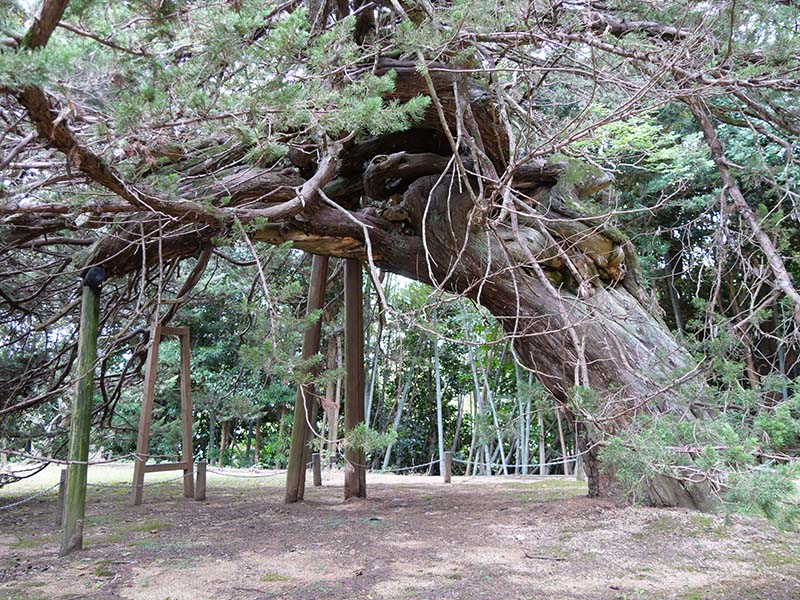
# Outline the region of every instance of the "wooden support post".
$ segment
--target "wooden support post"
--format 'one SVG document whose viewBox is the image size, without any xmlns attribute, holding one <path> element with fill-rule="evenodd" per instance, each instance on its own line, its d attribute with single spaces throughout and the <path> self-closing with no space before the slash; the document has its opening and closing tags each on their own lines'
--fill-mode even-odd
<svg viewBox="0 0 800 600">
<path fill-rule="evenodd" d="M 107 276 L 105 270 L 100 267 L 92 267 L 84 274 L 78 347 L 75 394 L 73 399 L 71 416 L 68 475 L 63 516 L 63 525 L 60 554 L 65 555 L 73 551 L 82 549 L 84 520 L 92 406 L 93 401 L 95 366 L 97 358 L 97 342 L 99 327 L 99 308 L 100 286 Z"/>
<path fill-rule="evenodd" d="M 197 465 L 196 478 L 197 476 L 196 484 L 194 490 L 194 500 L 201 501 L 206 499 L 206 467 L 207 465 L 206 461 L 200 461 Z"/>
<path fill-rule="evenodd" d="M 60 471 L 60 476 L 57 512 L 55 519 L 55 525 L 62 528 L 64 520 L 64 506 L 66 494 L 68 471 L 66 468 Z"/>
<path fill-rule="evenodd" d="M 314 452 L 311 457 L 313 477 L 313 484 L 316 488 L 322 486 L 321 469 L 321 456 L 319 452 Z"/>
<path fill-rule="evenodd" d="M 132 505 L 138 505 L 142 503 L 145 466 L 149 449 L 149 439 L 152 420 L 152 413 L 154 401 L 156 375 L 161 331 L 159 327 L 154 324 L 150 332 L 150 343 L 146 360 L 143 395 L 137 442 L 137 454 L 135 458 L 132 493 Z"/>
<path fill-rule="evenodd" d="M 144 475 L 148 472 L 181 469 L 184 473 L 183 484 L 185 497 L 190 498 L 194 497 L 192 424 L 193 423 L 191 389 L 190 362 L 190 335 L 188 327 L 163 327 L 153 324 L 150 334 L 150 343 L 145 368 L 144 386 L 135 460 L 131 501 L 133 505 L 141 505 L 143 497 Z M 165 336 L 178 336 L 180 343 L 180 375 L 182 450 L 182 461 L 175 463 L 152 465 L 147 465 L 154 399 L 159 350 L 161 338 Z"/>
<path fill-rule="evenodd" d="M 314 386 L 309 384 L 298 386 L 293 417 L 292 436 L 289 459 L 287 468 L 285 502 L 292 503 L 303 499 L 305 485 L 306 457 L 306 447 L 309 441 L 310 433 L 309 423 L 313 412 L 314 394 Z M 307 315 L 323 307 L 328 268 L 328 257 L 313 255 L 307 306 Z M 304 331 L 301 356 L 304 363 L 319 352 L 321 335 L 322 314 L 319 318 Z"/>
<path fill-rule="evenodd" d="M 362 263 L 356 259 L 346 259 L 344 272 L 345 280 L 344 290 L 345 302 L 345 429 L 347 434 L 364 421 L 364 333 L 363 312 Z M 347 448 L 346 455 L 344 496 L 346 500 L 352 497 L 366 497 L 366 468 L 364 451 Z"/>
<path fill-rule="evenodd" d="M 188 327 L 179 332 L 181 362 L 180 369 L 180 385 L 182 428 L 182 461 L 186 466 L 183 479 L 184 497 L 189 498 L 194 498 L 193 447 L 192 432 L 193 418 L 193 411 L 191 391 L 190 354 L 190 335 Z"/>
<path fill-rule="evenodd" d="M 444 483 L 451 483 L 452 465 L 452 451 L 444 451 L 444 466 L 443 477 Z"/>
</svg>

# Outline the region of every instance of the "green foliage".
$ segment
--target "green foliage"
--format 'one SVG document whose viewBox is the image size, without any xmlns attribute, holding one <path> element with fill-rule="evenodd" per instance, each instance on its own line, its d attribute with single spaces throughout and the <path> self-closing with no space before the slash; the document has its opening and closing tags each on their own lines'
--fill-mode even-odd
<svg viewBox="0 0 800 600">
<path fill-rule="evenodd" d="M 777 404 L 758 414 L 753 421 L 753 433 L 758 440 L 764 443 L 766 447 L 779 452 L 790 450 L 800 445 L 800 396 L 796 395 L 791 398 Z M 800 382 L 795 382 L 795 388 Z"/>
<path fill-rule="evenodd" d="M 345 440 L 345 446 L 351 449 L 364 452 L 366 454 L 371 454 L 378 450 L 384 450 L 390 445 L 395 443 L 397 439 L 397 433 L 393 431 L 382 433 L 369 427 L 364 423 L 360 423 L 348 433 Z"/>
<path fill-rule="evenodd" d="M 727 364 L 722 379 L 733 387 L 721 393 L 715 404 L 712 390 L 707 398 L 693 401 L 708 406 L 714 404 L 722 412 L 715 417 L 688 421 L 662 415 L 656 422 L 643 417 L 636 418 L 631 428 L 636 434 L 610 439 L 600 452 L 605 469 L 614 469 L 616 478 L 633 498 L 640 497 L 649 481 L 657 475 L 689 480 L 704 480 L 717 489 L 728 511 L 760 512 L 781 526 L 793 528 L 800 513 L 797 509 L 798 495 L 794 482 L 798 475 L 795 463 L 774 464 L 774 458 L 797 447 L 800 436 L 800 403 L 797 396 L 773 403 L 770 409 L 759 411 L 754 410 L 772 391 L 768 384 L 759 390 L 748 390 L 738 385 L 743 367 Z M 738 369 L 739 378 L 730 376 Z"/>
<path fill-rule="evenodd" d="M 42 49 L 34 51 L 10 52 L 0 52 L 0 88 L 15 89 L 28 85 L 37 86 L 49 86 L 70 75 L 76 68 L 76 63 L 83 55 L 86 49 L 80 44 L 74 43 L 54 42 Z"/>
<path fill-rule="evenodd" d="M 787 529 L 794 528 L 800 521 L 800 498 L 796 482 L 800 474 L 796 464 L 772 466 L 765 465 L 746 472 L 734 472 L 729 476 L 723 497 L 730 507 L 740 511 L 764 515 L 777 525 Z"/>
</svg>

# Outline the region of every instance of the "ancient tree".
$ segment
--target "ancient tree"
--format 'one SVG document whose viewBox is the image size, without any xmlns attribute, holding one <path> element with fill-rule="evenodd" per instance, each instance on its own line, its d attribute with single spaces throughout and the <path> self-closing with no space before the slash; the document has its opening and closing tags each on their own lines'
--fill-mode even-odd
<svg viewBox="0 0 800 600">
<path fill-rule="evenodd" d="M 378 268 L 421 281 L 486 306 L 501 322 L 519 358 L 571 415 L 587 425 L 579 431 L 592 496 L 615 493 L 615 471 L 600 464 L 602 443 L 642 419 L 666 417 L 686 422 L 707 417 L 702 371 L 665 325 L 643 287 L 635 246 L 615 224 L 613 200 L 607 194 L 615 179 L 571 147 L 600 127 L 671 102 L 688 107 L 701 126 L 734 207 L 751 226 L 755 248 L 766 257 L 768 286 L 791 300 L 800 323 L 800 300 L 780 253 L 744 199 L 716 134 L 715 122 L 742 114 L 758 127 L 797 133 L 797 116 L 775 106 L 776 96 L 797 88 L 792 55 L 764 70 L 765 56 L 720 38 L 721 23 L 710 25 L 698 11 L 683 23 L 636 17 L 641 7 L 610 9 L 589 3 L 531 3 L 480 16 L 477 7 L 453 7 L 426 2 L 361 5 L 285 3 L 268 12 L 232 2 L 224 11 L 233 24 L 217 43 L 174 35 L 169 44 L 147 29 L 130 45 L 119 36 L 94 34 L 64 19 L 66 0 L 48 0 L 26 35 L 6 40 L 4 58 L 22 61 L 42 52 L 56 31 L 153 68 L 186 69 L 215 100 L 194 111 L 181 99 L 181 113 L 115 137 L 116 149 L 105 148 L 94 126 L 113 127 L 107 108 L 114 103 L 171 92 L 134 86 L 125 75 L 74 96 L 32 78 L 3 79 L 6 126 L 24 138 L 2 158 L 4 167 L 19 163 L 12 184 L 19 187 L 2 205 L 4 252 L 32 253 L 54 247 L 79 248 L 61 270 L 101 265 L 115 281 L 142 276 L 173 260 L 208 255 L 223 236 L 244 235 L 251 241 L 285 245 L 314 254 L 361 261 L 376 284 Z M 591 115 L 591 102 L 557 125 L 535 107 L 536 96 L 566 71 L 576 78 L 581 95 L 608 86 L 619 96 L 616 109 Z M 715 486 L 694 476 L 690 450 L 684 463 L 648 479 L 644 494 L 654 504 L 705 507 Z M 148 18 L 191 34 L 194 3 L 155 10 Z M 48 399 L 41 396 L 0 407 L 2 411 L 20 410 Z M 299 110 L 294 102 L 304 102 L 304 120 L 294 121 L 282 111 Z M 228 55 L 219 47 L 238 39 L 240 53 Z M 238 95 L 248 98 L 239 106 L 225 98 Z M 156 50 L 141 42 L 156 39 Z"/>
</svg>

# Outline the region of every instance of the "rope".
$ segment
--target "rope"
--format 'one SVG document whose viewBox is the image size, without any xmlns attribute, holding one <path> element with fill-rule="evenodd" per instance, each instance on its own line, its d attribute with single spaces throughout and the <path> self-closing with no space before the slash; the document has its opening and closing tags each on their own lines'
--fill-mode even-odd
<svg viewBox="0 0 800 600">
<path fill-rule="evenodd" d="M 80 465 L 99 465 L 120 462 L 129 458 L 135 458 L 146 461 L 149 458 L 162 458 L 179 459 L 180 457 L 176 455 L 167 455 L 141 454 L 134 452 L 104 460 L 94 461 L 86 461 L 68 460 L 43 457 L 4 448 L 0 448 L 0 453 L 4 453 L 24 458 L 38 462 L 65 465 L 77 464 Z"/>
<path fill-rule="evenodd" d="M 93 487 L 103 489 L 119 489 L 145 487 L 154 487 L 181 480 L 187 477 L 193 476 L 194 472 L 189 472 L 182 475 L 172 478 L 152 483 L 135 484 L 129 483 L 111 484 L 91 483 L 87 483 L 87 487 Z"/>
<path fill-rule="evenodd" d="M 416 469 L 429 466 L 438 463 L 439 461 L 438 459 L 425 463 L 406 467 L 388 468 L 389 469 L 372 470 L 369 472 L 396 472 L 394 473 L 410 470 Z"/>
<path fill-rule="evenodd" d="M 515 468 L 520 467 L 537 468 L 541 466 L 550 466 L 568 464 L 577 461 L 579 455 L 570 457 L 566 460 L 559 460 L 541 464 L 530 464 L 526 465 L 520 464 L 509 464 L 505 466 L 508 468 Z M 439 463 L 439 459 L 435 459 L 426 463 L 419 464 L 406 467 L 402 467 L 374 470 L 369 471 L 378 473 L 385 472 L 399 472 L 417 469 Z M 463 464 L 470 464 L 485 465 L 485 463 L 480 461 L 467 461 L 452 457 L 452 461 Z M 502 464 L 492 463 L 490 467 L 502 468 Z"/>
<path fill-rule="evenodd" d="M 266 478 L 280 475 L 284 475 L 287 471 L 283 470 L 277 472 L 265 474 L 261 474 L 243 475 L 218 471 L 211 469 L 207 468 L 207 472 L 226 477 L 246 479 L 255 479 Z"/>
<path fill-rule="evenodd" d="M 545 466 L 552 466 L 568 464 L 575 462 L 579 456 L 574 456 L 565 460 L 561 459 L 545 463 L 525 464 L 507 464 L 505 468 L 515 468 L 520 467 L 537 468 Z M 467 465 L 471 464 L 485 467 L 486 463 L 482 461 L 465 461 L 454 457 L 451 461 Z M 503 465 L 498 463 L 490 463 L 489 467 L 496 468 L 503 468 Z"/>
<path fill-rule="evenodd" d="M 6 505 L 0 506 L 0 511 L 8 510 L 16 507 L 20 505 L 31 501 L 36 499 L 60 486 L 60 482 L 54 484 L 48 488 L 35 493 L 28 497 L 12 503 Z"/>
</svg>

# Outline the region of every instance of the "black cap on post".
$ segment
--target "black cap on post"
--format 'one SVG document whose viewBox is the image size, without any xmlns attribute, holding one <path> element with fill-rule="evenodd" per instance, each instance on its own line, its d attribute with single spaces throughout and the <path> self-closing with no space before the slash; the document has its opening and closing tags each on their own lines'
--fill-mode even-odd
<svg viewBox="0 0 800 600">
<path fill-rule="evenodd" d="M 82 280 L 83 280 L 83 285 L 91 287 L 95 292 L 99 292 L 101 284 L 107 279 L 107 273 L 105 269 L 99 266 L 93 266 L 84 272 Z"/>
</svg>

